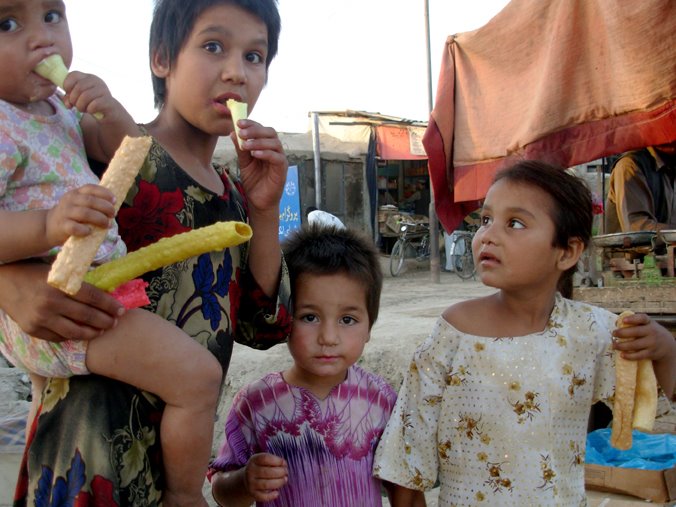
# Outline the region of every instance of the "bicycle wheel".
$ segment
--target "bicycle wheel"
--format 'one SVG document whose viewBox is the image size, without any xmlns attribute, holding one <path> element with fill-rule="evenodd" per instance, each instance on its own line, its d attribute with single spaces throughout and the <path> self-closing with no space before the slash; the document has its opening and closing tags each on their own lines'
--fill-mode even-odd
<svg viewBox="0 0 676 507">
<path fill-rule="evenodd" d="M 398 276 L 401 272 L 405 260 L 406 248 L 407 247 L 406 242 L 399 239 L 394 243 L 390 256 L 390 271 L 392 276 L 394 277 Z"/>
<path fill-rule="evenodd" d="M 429 236 L 427 235 L 422 238 L 420 243 L 416 249 L 416 261 L 420 262 L 424 261 L 430 258 L 430 245 Z"/>
<path fill-rule="evenodd" d="M 464 236 L 458 239 L 458 243 L 462 243 L 461 253 L 457 255 L 454 255 L 454 264 L 455 270 L 458 276 L 463 279 L 468 279 L 474 276 L 475 272 L 475 266 L 474 264 L 471 246 L 471 238 Z"/>
</svg>

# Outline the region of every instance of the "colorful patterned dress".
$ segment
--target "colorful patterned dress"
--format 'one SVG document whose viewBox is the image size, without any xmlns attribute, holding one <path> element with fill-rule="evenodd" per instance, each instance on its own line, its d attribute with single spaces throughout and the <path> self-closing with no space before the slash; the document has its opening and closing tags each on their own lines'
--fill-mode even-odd
<svg viewBox="0 0 676 507">
<path fill-rule="evenodd" d="M 376 507 L 382 505 L 381 484 L 372 475 L 375 448 L 396 400 L 396 392 L 380 377 L 353 364 L 349 371 L 346 380 L 333 388 L 325 399 L 319 399 L 306 389 L 287 384 L 280 373 L 272 373 L 246 387 L 236 395 L 225 425 L 225 438 L 219 455 L 211 465 L 210 473 L 242 468 L 253 454 L 265 452 L 284 458 L 288 464 L 289 478 L 276 501 L 257 504 L 268 507 L 324 506 L 339 507 Z"/>
<path fill-rule="evenodd" d="M 491 338 L 469 335 L 458 331 L 443 319 L 439 318 L 430 337 L 417 349 L 402 386 L 396 406 L 377 450 L 374 471 L 378 477 L 413 489 L 424 490 L 433 487 L 438 477 L 440 483 L 439 506 L 585 506 L 584 463 L 587 423 L 592 402 L 609 399 L 614 393 L 614 363 L 610 347 L 616 316 L 605 310 L 557 296 L 555 306 L 546 329 L 540 333 L 508 338 Z"/>
<path fill-rule="evenodd" d="M 31 431 L 14 506 L 123 506 L 150 507 L 159 505 L 163 483 L 159 428 L 163 405 L 157 397 L 128 385 L 95 375 L 50 380 L 43 393 L 39 418 Z M 276 300 L 267 298 L 247 270 L 247 244 L 227 250 L 205 254 L 145 275 L 152 310 L 178 326 L 210 350 L 218 358 L 226 374 L 234 341 L 256 348 L 265 349 L 284 340 L 290 329 L 290 318 L 285 306 L 289 299 L 288 274 L 284 265 Z M 216 168 L 226 188 L 222 195 L 217 195 L 198 184 L 178 166 L 164 149 L 155 141 L 145 164 L 118 217 L 120 231 L 130 252 L 166 236 L 224 220 L 247 221 L 246 202 L 239 187 L 222 168 Z"/>
<path fill-rule="evenodd" d="M 100 181 L 90 168 L 86 156 L 82 133 L 79 123 L 81 115 L 75 108 L 68 109 L 56 94 L 46 98 L 55 113 L 50 115 L 39 115 L 30 113 L 0 99 L 0 210 L 15 212 L 52 209 L 66 192 L 88 184 L 96 184 Z M 88 374 L 85 359 L 87 344 L 81 341 L 50 342 L 31 338 L 5 313 L 0 310 L 0 351 L 13 365 L 43 376 L 54 376 L 65 377 L 75 374 Z M 95 265 L 125 255 L 126 249 L 119 235 L 117 224 L 113 222 L 94 259 Z M 50 263 L 60 247 L 41 254 Z"/>
</svg>

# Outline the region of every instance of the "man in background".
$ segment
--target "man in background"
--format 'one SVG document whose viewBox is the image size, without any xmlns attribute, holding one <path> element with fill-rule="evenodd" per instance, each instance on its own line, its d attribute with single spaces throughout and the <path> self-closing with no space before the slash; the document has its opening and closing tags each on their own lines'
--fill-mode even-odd
<svg viewBox="0 0 676 507">
<path fill-rule="evenodd" d="M 664 229 L 676 229 L 676 189 L 675 185 L 676 165 L 676 141 L 667 144 L 650 147 L 625 153 L 615 163 L 611 173 L 609 190 L 606 206 L 606 232 L 611 233 L 635 231 L 658 231 Z"/>
<path fill-rule="evenodd" d="M 413 202 L 414 206 L 413 214 L 420 215 L 429 216 L 429 207 L 431 199 L 431 195 L 426 180 L 421 179 L 416 182 L 416 191 L 410 196 L 403 201 L 406 202 Z"/>
</svg>

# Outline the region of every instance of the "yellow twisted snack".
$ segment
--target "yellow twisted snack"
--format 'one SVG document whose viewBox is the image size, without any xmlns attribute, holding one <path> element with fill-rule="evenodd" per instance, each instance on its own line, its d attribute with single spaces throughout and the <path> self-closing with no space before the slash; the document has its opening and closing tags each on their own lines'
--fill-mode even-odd
<svg viewBox="0 0 676 507">
<path fill-rule="evenodd" d="M 232 120 L 236 135 L 237 142 L 240 149 L 242 149 L 241 140 L 239 134 L 240 129 L 237 124 L 238 120 L 242 119 L 246 119 L 248 114 L 248 107 L 246 103 L 239 102 L 233 99 L 229 99 L 226 101 L 226 105 L 230 111 Z"/>
<path fill-rule="evenodd" d="M 652 430 L 655 418 L 657 402 L 657 384 L 651 360 L 643 359 L 638 361 L 623 359 L 617 350 L 615 356 L 615 369 L 616 379 L 611 436 L 611 445 L 615 448 L 622 450 L 630 449 L 632 445 L 632 428 L 648 431 Z M 633 311 L 625 311 L 618 316 L 617 323 L 618 327 L 629 327 L 623 321 L 626 316 L 633 315 Z"/>
<path fill-rule="evenodd" d="M 176 262 L 207 252 L 220 250 L 243 243 L 251 238 L 252 232 L 250 226 L 242 222 L 218 222 L 211 225 L 162 239 L 152 244 L 130 253 L 123 257 L 101 265 L 88 272 L 85 277 L 85 281 L 109 292 L 126 281 L 133 279 L 145 273 Z"/>
<path fill-rule="evenodd" d="M 71 236 L 64 244 L 51 267 L 48 277 L 49 284 L 71 295 L 76 294 L 79 290 L 85 274 L 89 269 L 99 247 L 107 234 L 107 229 L 95 227 L 89 235 L 82 237 Z M 115 211 L 117 212 L 145 159 L 152 142 L 152 138 L 148 136 L 142 137 L 132 137 L 126 136 L 116 152 L 101 180 L 100 184 L 110 190 L 115 196 Z"/>
</svg>

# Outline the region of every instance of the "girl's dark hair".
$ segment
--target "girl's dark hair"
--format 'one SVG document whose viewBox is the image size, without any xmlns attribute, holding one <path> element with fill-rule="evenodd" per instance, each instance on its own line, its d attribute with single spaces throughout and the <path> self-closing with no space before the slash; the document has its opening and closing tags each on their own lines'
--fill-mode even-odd
<svg viewBox="0 0 676 507">
<path fill-rule="evenodd" d="M 151 60 L 156 52 L 162 53 L 169 65 L 174 64 L 180 51 L 191 32 L 198 17 L 206 10 L 216 5 L 228 4 L 239 7 L 244 10 L 261 19 L 267 27 L 268 35 L 268 50 L 266 64 L 267 69 L 277 53 L 279 37 L 281 29 L 281 22 L 276 0 L 156 0 L 150 31 L 149 52 Z M 159 108 L 164 104 L 166 97 L 166 87 L 164 78 L 160 78 L 151 73 L 155 107 Z"/>
<path fill-rule="evenodd" d="M 379 254 L 372 240 L 353 230 L 317 224 L 304 226 L 292 233 L 283 243 L 284 258 L 289 271 L 292 290 L 292 295 L 295 291 L 297 279 L 302 275 L 327 275 L 342 274 L 362 284 L 366 294 L 366 303 L 370 329 L 378 316 L 383 277 L 379 260 Z"/>
<path fill-rule="evenodd" d="M 553 246 L 567 249 L 570 239 L 579 238 L 586 248 L 590 243 L 593 217 L 592 197 L 591 192 L 583 180 L 562 168 L 538 161 L 532 160 L 525 160 L 517 163 L 497 173 L 493 182 L 502 180 L 527 184 L 537 188 L 549 195 L 553 202 L 551 217 L 555 226 L 555 235 L 552 241 Z M 559 282 L 559 289 L 565 297 L 570 297 L 572 293 L 572 278 L 578 267 L 573 266 L 563 274 Z"/>
</svg>

